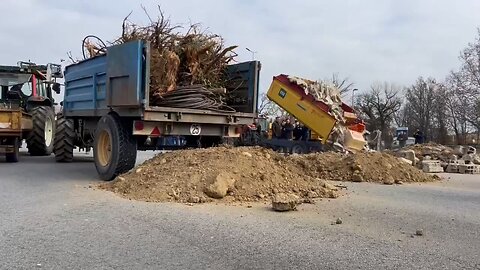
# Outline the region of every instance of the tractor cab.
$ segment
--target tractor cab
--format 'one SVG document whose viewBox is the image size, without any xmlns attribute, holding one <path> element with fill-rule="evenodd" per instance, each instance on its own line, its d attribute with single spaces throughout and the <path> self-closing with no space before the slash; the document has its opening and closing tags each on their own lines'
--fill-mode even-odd
<svg viewBox="0 0 480 270">
<path fill-rule="evenodd" d="M 19 62 L 17 66 L 0 66 L 0 106 L 20 107 L 27 113 L 37 106 L 53 106 L 54 102 L 52 91 L 58 94 L 60 93 L 60 85 L 56 81 L 57 78 L 62 78 L 61 66 L 53 64 L 43 65 L 37 65 L 33 63 L 25 62 Z"/>
</svg>

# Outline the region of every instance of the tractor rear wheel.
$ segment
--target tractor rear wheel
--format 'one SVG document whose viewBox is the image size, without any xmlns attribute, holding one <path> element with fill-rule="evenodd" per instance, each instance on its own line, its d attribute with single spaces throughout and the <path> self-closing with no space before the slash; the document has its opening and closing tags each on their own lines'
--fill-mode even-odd
<svg viewBox="0 0 480 270">
<path fill-rule="evenodd" d="M 13 163 L 14 163 L 18 162 L 20 143 L 20 139 L 18 138 L 13 138 L 11 139 L 12 141 L 11 143 L 14 147 L 14 152 L 5 154 L 6 160 L 6 162 Z"/>
<path fill-rule="evenodd" d="M 113 179 L 120 174 L 127 172 L 135 166 L 136 158 L 137 144 L 133 136 L 126 126 L 118 116 L 114 114 L 110 114 L 101 118 L 98 123 L 95 131 L 94 146 L 94 159 L 96 168 L 99 175 L 102 180 L 109 181 Z"/>
<path fill-rule="evenodd" d="M 62 116 L 59 116 L 57 120 L 54 144 L 54 151 L 55 157 L 57 162 L 73 162 L 73 153 L 75 146 L 74 144 L 76 135 L 74 128 L 74 122 L 70 119 L 66 119 Z"/>
<path fill-rule="evenodd" d="M 30 155 L 35 156 L 43 156 L 50 155 L 53 151 L 53 147 L 54 145 L 53 140 L 55 132 L 55 117 L 54 112 L 52 108 L 47 106 L 41 106 L 34 108 L 31 112 L 33 125 L 33 129 L 30 133 L 27 138 L 27 147 Z"/>
</svg>

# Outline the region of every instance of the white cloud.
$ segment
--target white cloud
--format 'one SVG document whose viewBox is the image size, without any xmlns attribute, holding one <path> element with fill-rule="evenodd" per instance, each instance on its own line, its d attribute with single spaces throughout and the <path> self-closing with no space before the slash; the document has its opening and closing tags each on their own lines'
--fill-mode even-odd
<svg viewBox="0 0 480 270">
<path fill-rule="evenodd" d="M 452 69 L 457 68 L 459 51 L 476 36 L 476 27 L 480 26 L 480 1 L 471 0 L 453 1 L 426 0 L 384 1 L 380 0 L 362 1 L 347 0 L 343 1 L 299 1 L 273 0 L 215 1 L 211 0 L 195 1 L 147 1 L 111 0 L 98 1 L 22 0 L 2 0 L 2 6 L 5 11 L 0 18 L 0 58 L 3 64 L 14 64 L 19 60 L 29 60 L 40 62 L 53 62 L 66 57 L 66 52 L 71 51 L 80 56 L 80 42 L 86 34 L 95 34 L 108 41 L 119 35 L 122 19 L 133 9 L 132 19 L 146 21 L 139 4 L 145 5 L 152 15 L 156 14 L 156 5 L 160 3 L 165 13 L 175 22 L 201 22 L 211 30 L 224 36 L 228 43 L 240 45 L 240 60 L 250 60 L 251 54 L 244 49 L 249 47 L 255 50 L 263 65 L 261 87 L 266 91 L 272 76 L 282 73 L 302 76 L 314 79 L 329 77 L 335 72 L 351 78 L 361 90 L 367 88 L 375 81 L 389 81 L 405 85 L 413 83 L 418 76 L 433 76 L 441 79 Z"/>
</svg>

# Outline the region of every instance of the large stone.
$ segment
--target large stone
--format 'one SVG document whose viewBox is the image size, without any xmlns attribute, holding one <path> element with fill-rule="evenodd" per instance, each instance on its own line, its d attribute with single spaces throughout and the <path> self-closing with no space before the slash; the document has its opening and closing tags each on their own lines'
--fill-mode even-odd
<svg viewBox="0 0 480 270">
<path fill-rule="evenodd" d="M 411 161 L 413 166 L 417 166 L 416 165 L 419 160 L 420 159 L 416 158 L 415 153 L 413 150 L 405 150 L 400 152 L 401 156 L 406 159 Z"/>
<path fill-rule="evenodd" d="M 400 156 L 399 160 L 407 164 L 412 165 L 413 165 L 413 162 L 411 160 L 401 157 Z"/>
<path fill-rule="evenodd" d="M 339 189 L 336 186 L 330 183 L 326 182 L 324 182 L 323 185 L 323 187 L 329 190 L 337 191 Z"/>
<path fill-rule="evenodd" d="M 362 171 L 362 166 L 359 164 L 354 164 L 353 169 L 355 171 Z"/>
<path fill-rule="evenodd" d="M 386 170 L 390 170 L 394 167 L 389 163 L 386 162 L 383 164 Z"/>
<path fill-rule="evenodd" d="M 355 171 L 352 177 L 352 181 L 355 182 L 364 182 L 364 178 L 363 177 L 360 173 L 361 172 Z"/>
<path fill-rule="evenodd" d="M 235 179 L 229 174 L 224 172 L 223 172 L 219 174 L 212 180 L 210 185 L 209 185 L 205 188 L 204 193 L 211 198 L 220 199 L 226 196 L 228 191 L 234 188 Z"/>
<path fill-rule="evenodd" d="M 391 176 L 389 176 L 385 178 L 383 182 L 385 185 L 391 185 L 395 184 L 395 181 L 393 177 Z"/>
<path fill-rule="evenodd" d="M 273 197 L 272 202 L 272 208 L 276 211 L 283 212 L 296 210 L 297 204 L 298 206 L 301 202 L 298 196 L 292 194 L 278 193 Z"/>
</svg>

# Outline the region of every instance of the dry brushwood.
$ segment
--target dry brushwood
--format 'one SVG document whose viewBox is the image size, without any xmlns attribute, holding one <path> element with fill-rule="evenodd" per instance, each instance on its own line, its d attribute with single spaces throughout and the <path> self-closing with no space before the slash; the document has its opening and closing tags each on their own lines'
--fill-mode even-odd
<svg viewBox="0 0 480 270">
<path fill-rule="evenodd" d="M 159 16 L 153 20 L 145 9 L 144 10 L 150 21 L 149 25 L 144 26 L 138 25 L 128 20 L 130 14 L 123 20 L 121 37 L 116 40 L 111 44 L 120 44 L 135 40 L 142 40 L 149 41 L 151 46 L 150 99 L 152 105 L 159 105 L 164 94 L 173 91 L 181 86 L 202 85 L 207 88 L 225 87 L 226 80 L 225 73 L 226 66 L 232 61 L 236 55 L 233 51 L 237 46 L 226 47 L 223 40 L 220 36 L 203 31 L 198 23 L 191 25 L 185 33 L 180 32 L 183 28 L 179 25 L 172 25 L 170 21 L 159 8 Z"/>
</svg>

